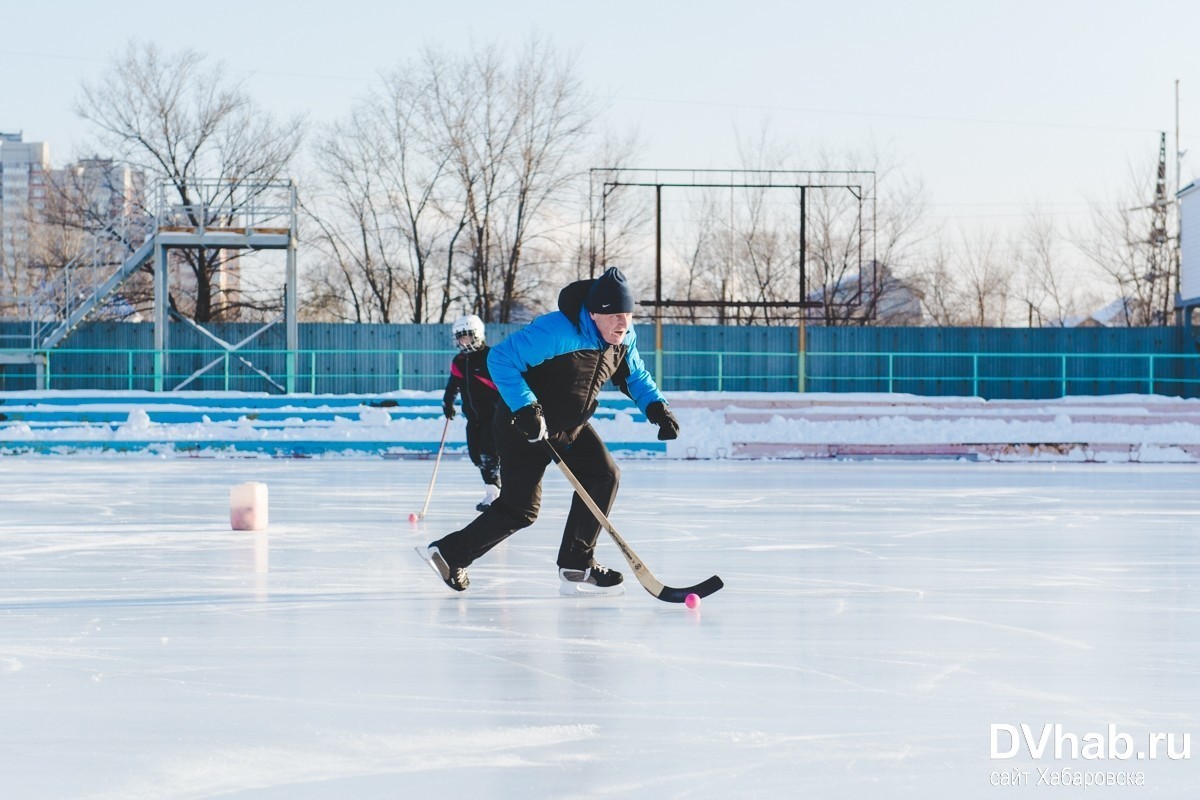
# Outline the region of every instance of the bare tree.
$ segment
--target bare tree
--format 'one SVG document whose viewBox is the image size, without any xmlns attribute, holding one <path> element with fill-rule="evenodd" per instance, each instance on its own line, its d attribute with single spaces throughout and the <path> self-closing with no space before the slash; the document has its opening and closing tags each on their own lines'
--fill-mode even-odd
<svg viewBox="0 0 1200 800">
<path fill-rule="evenodd" d="M 773 304 L 799 301 L 802 294 L 799 283 L 800 223 L 801 207 L 798 196 L 785 189 L 733 185 L 721 188 L 707 187 L 695 190 L 681 203 L 688 211 L 665 235 L 673 234 L 667 242 L 675 268 L 667 289 L 672 298 L 702 303 L 672 315 L 694 322 L 709 320 L 721 324 L 784 324 L 796 322 L 796 309 Z M 731 184 L 737 180 L 731 171 Z"/>
<path fill-rule="evenodd" d="M 878 190 L 875 239 L 875 264 L 879 271 L 873 278 L 876 288 L 866 300 L 865 316 L 881 325 L 911 325 L 920 322 L 920 300 L 908 278 L 909 270 L 915 259 L 918 248 L 933 236 L 926 223 L 928 205 L 924 182 L 905 173 L 893 162 L 876 153 L 869 162 L 876 173 Z"/>
<path fill-rule="evenodd" d="M 943 240 L 938 240 L 936 248 L 932 255 L 925 260 L 923 268 L 912 273 L 909 279 L 920 296 L 925 312 L 935 325 L 946 327 L 965 325 L 964 305 L 958 281 L 952 267 L 952 260 Z"/>
<path fill-rule="evenodd" d="M 846 324 L 854 318 L 873 290 L 864 271 L 863 245 L 860 223 L 862 210 L 855 196 L 847 189 L 808 190 L 808 260 L 814 269 L 810 269 L 810 277 L 817 285 L 816 295 L 823 304 L 820 321 L 827 325 Z"/>
<path fill-rule="evenodd" d="M 413 159 L 408 138 L 393 128 L 389 104 L 400 98 L 375 95 L 357 107 L 346 121 L 333 124 L 317 142 L 317 154 L 322 167 L 324 191 L 320 194 L 321 211 L 311 216 L 317 230 L 316 243 L 329 266 L 309 280 L 323 282 L 329 296 L 340 291 L 345 318 L 357 322 L 423 322 L 424 251 L 418 237 L 420 212 L 411 210 L 427 202 L 421 194 L 395 191 L 394 186 L 410 187 L 412 181 L 407 172 Z M 339 275 L 341 280 L 329 280 L 332 275 Z"/>
<path fill-rule="evenodd" d="M 1076 242 L 1082 252 L 1116 290 L 1123 306 L 1125 324 L 1133 326 L 1169 325 L 1177 286 L 1176 263 L 1169 233 L 1162 221 L 1169 218 L 1161 204 L 1167 203 L 1162 191 L 1155 191 L 1152 168 L 1131 168 L 1127 188 L 1106 204 L 1093 202 L 1090 229 L 1075 234 Z"/>
<path fill-rule="evenodd" d="M 924 260 L 922 269 L 913 269 L 907 280 L 920 295 L 925 312 L 936 324 L 944 326 L 1002 326 L 1007 324 L 1011 301 L 1014 295 L 1015 271 L 1010 263 L 1002 257 L 996 235 L 991 232 L 958 232 L 956 246 L 951 249 L 944 236 L 938 239 L 935 251 Z"/>
<path fill-rule="evenodd" d="M 354 317 L 398 319 L 400 314 L 416 322 L 444 320 L 452 308 L 473 311 L 491 320 L 507 321 L 538 292 L 547 272 L 578 257 L 582 229 L 571 203 L 585 174 L 580 156 L 596 112 L 583 92 L 572 64 L 535 38 L 511 61 L 496 46 L 481 48 L 462 58 L 430 48 L 385 76 L 384 87 L 359 103 L 350 119 L 332 128 L 319 142 L 324 191 L 317 229 L 330 268 L 323 275 L 342 274 Z M 575 238 L 559 234 L 563 230 L 575 231 Z"/>
<path fill-rule="evenodd" d="M 697 232 L 696 255 L 700 257 L 688 275 L 688 290 L 723 302 L 740 304 L 729 306 L 730 315 L 722 307 L 717 323 L 768 324 L 796 319 L 794 310 L 781 310 L 768 304 L 796 300 L 799 292 L 798 271 L 798 207 L 786 193 L 759 188 L 729 191 L 725 203 L 721 203 L 716 193 L 710 193 L 705 202 L 702 229 Z"/>
<path fill-rule="evenodd" d="M 62 295 L 66 290 L 60 279 L 63 268 L 87 250 L 88 237 L 78 229 L 48 222 L 45 211 L 36 209 L 31 203 L 24 209 L 19 227 L 0 250 L 0 317 L 10 316 L 15 319 L 39 321 L 55 314 L 62 304 Z M 47 205 L 54 203 L 53 192 Z"/>
<path fill-rule="evenodd" d="M 628 267 L 636 258 L 634 247 L 638 235 L 644 235 L 650 218 L 651 196 L 645 191 L 622 192 L 604 184 L 615 175 L 611 167 L 590 168 L 587 180 L 572 181 L 567 186 L 566 200 L 563 209 L 554 214 L 561 223 L 547 236 L 559 243 L 551 248 L 570 255 L 562 263 L 568 269 L 555 271 L 559 282 L 593 277 L 610 265 Z M 607 130 L 601 135 L 595 155 L 588 162 L 608 165 L 634 162 L 643 145 L 636 128 L 620 136 Z"/>
<path fill-rule="evenodd" d="M 530 251 L 540 243 L 553 241 L 551 233 L 540 221 L 543 209 L 566 196 L 571 185 L 579 182 L 584 173 L 576 154 L 589 134 L 597 112 L 591 100 L 586 98 L 572 61 L 561 57 L 541 40 L 531 39 L 526 45 L 512 82 L 513 98 L 518 110 L 517 147 L 510 167 L 513 180 L 505 233 L 506 258 L 502 267 L 503 287 L 499 302 L 499 319 L 509 321 L 527 286 L 536 286 L 536 280 L 521 284 L 523 262 L 539 260 L 530 256 Z"/>
<path fill-rule="evenodd" d="M 119 157 L 161 184 L 170 203 L 194 215 L 199 208 L 220 208 L 223 214 L 235 216 L 258 195 L 252 187 L 283 181 L 304 134 L 304 119 L 297 117 L 282 123 L 260 109 L 219 64 L 205 68 L 205 56 L 188 49 L 175 54 L 164 54 L 154 45 L 131 42 L 96 82 L 85 82 L 75 111 L 96 126 L 100 142 Z M 201 323 L 233 315 L 246 300 L 232 300 L 219 290 L 219 275 L 230 255 L 224 250 L 179 251 L 192 280 L 177 299 L 177 308 Z M 212 224 L 214 220 L 192 219 L 190 224 Z"/>
<path fill-rule="evenodd" d="M 960 242 L 962 249 L 958 264 L 958 274 L 962 284 L 964 324 L 983 327 L 1002 326 L 1008 321 L 1009 303 L 1013 294 L 1014 271 L 1001 255 L 996 235 L 988 232 L 972 235 L 963 234 Z"/>
<path fill-rule="evenodd" d="M 1068 272 L 1065 255 L 1062 251 L 1065 243 L 1053 219 L 1035 210 L 1028 218 L 1022 232 L 1020 245 L 1016 257 L 1021 279 L 1017 294 L 1026 311 L 1026 322 L 1030 327 L 1053 326 L 1066 326 L 1077 312 L 1078 306 L 1074 295 L 1075 283 Z"/>
<path fill-rule="evenodd" d="M 908 181 L 880 155 L 819 152 L 807 169 L 793 169 L 791 149 L 773 141 L 765 124 L 753 138 L 738 138 L 744 176 L 786 171 L 810 176 L 859 174 L 870 186 L 855 187 L 836 185 L 838 178 L 823 178 L 829 186 L 808 185 L 804 188 L 761 187 L 747 177 L 747 185 L 701 192 L 694 224 L 672 248 L 680 268 L 672 290 L 676 297 L 716 304 L 717 323 L 792 324 L 798 319 L 796 310 L 785 305 L 801 301 L 821 303 L 819 311 L 806 317 L 828 325 L 881 323 L 910 324 L 920 319 L 919 301 L 893 268 L 919 239 L 925 207 L 921 183 Z M 800 287 L 802 253 L 805 259 L 806 286 Z M 806 241 L 800 241 L 802 215 Z"/>
<path fill-rule="evenodd" d="M 860 202 L 854 192 L 841 188 L 810 191 L 808 249 L 811 264 L 810 281 L 816 281 L 815 296 L 822 301 L 821 320 L 826 325 L 867 324 L 912 324 L 919 319 L 919 308 L 909 280 L 914 251 L 928 235 L 924 222 L 928 207 L 923 182 L 907 175 L 893 156 L 871 143 L 864 147 L 854 147 L 839 151 L 819 148 L 814 162 L 822 169 L 873 173 L 874 187 L 865 186 L 859 191 L 875 190 L 871 202 Z"/>
<path fill-rule="evenodd" d="M 552 241 L 542 216 L 549 206 L 565 199 L 572 184 L 581 180 L 585 171 L 576 156 L 587 137 L 598 111 L 584 94 L 572 60 L 561 57 L 544 40 L 530 38 L 513 67 L 507 66 L 501 52 L 493 46 L 476 51 L 468 60 L 450 61 L 428 50 L 424 59 L 432 74 L 433 100 L 441 135 L 450 148 L 460 207 L 464 210 L 469 257 L 465 282 L 470 291 L 469 306 L 486 318 L 509 322 L 521 301 L 539 286 L 538 264 L 547 265 L 546 254 L 536 252 L 538 242 Z"/>
<path fill-rule="evenodd" d="M 46 263 L 48 275 L 58 273 L 54 284 L 61 284 L 63 293 L 73 294 L 72 301 L 59 307 L 64 309 L 73 303 L 87 300 L 100 284 L 150 236 L 153 225 L 144 210 L 144 182 L 141 174 L 113 160 L 95 157 L 83 159 L 51 172 L 46 187 L 46 202 L 41 214 L 42 240 L 72 243 L 70 247 L 58 249 Z M 153 290 L 149 273 L 134 276 L 124 283 L 118 296 L 90 314 L 94 318 L 123 319 L 134 317 L 152 304 Z"/>
<path fill-rule="evenodd" d="M 736 281 L 731 249 L 735 228 L 726 203 L 722 203 L 717 190 L 709 188 L 701 191 L 694 207 L 694 230 L 688 231 L 689 236 L 675 241 L 673 247 L 676 262 L 681 265 L 683 271 L 677 272 L 669 290 L 673 297 L 687 300 L 718 301 L 714 315 L 701 307 L 688 307 L 683 313 L 685 321 L 695 323 L 712 319 L 718 324 L 725 324 L 737 320 L 724 303 L 740 300 L 733 285 Z"/>
</svg>

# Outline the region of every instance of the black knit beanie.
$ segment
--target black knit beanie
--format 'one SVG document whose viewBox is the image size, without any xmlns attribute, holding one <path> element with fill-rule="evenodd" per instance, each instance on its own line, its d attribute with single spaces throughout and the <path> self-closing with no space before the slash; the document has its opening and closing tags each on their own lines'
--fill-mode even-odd
<svg viewBox="0 0 1200 800">
<path fill-rule="evenodd" d="M 584 306 L 589 312 L 601 314 L 630 313 L 634 307 L 634 299 L 624 276 L 617 267 L 610 267 L 598 278 L 593 281 L 584 302 Z"/>
</svg>

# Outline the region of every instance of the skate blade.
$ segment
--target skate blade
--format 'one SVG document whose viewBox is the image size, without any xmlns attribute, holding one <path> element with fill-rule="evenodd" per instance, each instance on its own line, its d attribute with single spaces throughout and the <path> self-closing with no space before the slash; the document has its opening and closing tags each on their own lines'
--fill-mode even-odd
<svg viewBox="0 0 1200 800">
<path fill-rule="evenodd" d="M 424 563 L 438 576 L 439 580 L 444 580 L 439 569 L 432 561 L 429 555 L 427 548 L 423 546 L 414 546 L 414 550 Z"/>
<path fill-rule="evenodd" d="M 623 583 L 610 587 L 600 587 L 586 583 L 572 583 L 560 582 L 559 593 L 563 596 L 573 597 L 586 596 L 592 597 L 605 596 L 616 596 L 623 595 L 625 591 Z"/>
<path fill-rule="evenodd" d="M 446 579 L 439 568 L 432 560 L 426 548 L 418 545 L 414 546 L 414 550 L 430 568 L 438 578 L 439 582 L 455 595 L 459 595 L 466 591 L 470 586 L 468 578 L 468 585 L 461 589 L 457 589 L 446 582 Z"/>
</svg>

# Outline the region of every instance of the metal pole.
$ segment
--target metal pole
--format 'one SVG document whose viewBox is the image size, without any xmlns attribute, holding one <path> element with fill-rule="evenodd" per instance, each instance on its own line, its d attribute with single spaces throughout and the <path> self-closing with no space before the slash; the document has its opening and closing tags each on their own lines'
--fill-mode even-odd
<svg viewBox="0 0 1200 800">
<path fill-rule="evenodd" d="M 1175 184 L 1172 199 L 1175 211 L 1174 217 L 1175 229 L 1175 234 L 1171 257 L 1172 263 L 1173 282 L 1175 286 L 1177 298 L 1182 298 L 1181 247 L 1182 216 L 1180 203 L 1178 195 L 1181 188 L 1181 167 L 1182 155 L 1180 135 L 1179 108 L 1180 82 L 1177 78 L 1175 84 Z M 1190 316 L 1190 309 L 1177 309 L 1175 323 L 1180 324 L 1184 316 Z"/>
<path fill-rule="evenodd" d="M 154 287 L 154 392 L 164 392 L 166 371 L 168 367 L 166 353 L 168 342 L 168 332 L 167 328 L 169 296 L 168 277 L 168 250 L 163 244 L 155 243 Z"/>
<path fill-rule="evenodd" d="M 803 394 L 806 390 L 806 299 L 806 196 L 805 187 L 801 186 L 800 191 L 799 274 L 799 293 L 800 307 L 798 311 L 798 349 L 799 353 L 798 376 L 798 391 Z"/>
<path fill-rule="evenodd" d="M 663 333 L 662 310 L 662 261 L 661 254 L 662 232 L 661 216 L 662 204 L 662 184 L 656 184 L 655 189 L 655 262 L 656 276 L 655 299 L 655 380 L 661 387 L 663 379 Z"/>
<path fill-rule="evenodd" d="M 804 317 L 805 310 L 802 306 L 799 310 L 800 316 L 798 331 L 799 342 L 798 343 L 799 356 L 798 371 L 798 391 L 803 394 L 806 390 L 806 327 Z"/>
<path fill-rule="evenodd" d="M 1179 104 L 1180 96 L 1180 82 L 1178 78 L 1175 82 L 1175 130 L 1176 152 L 1175 190 L 1176 202 L 1178 202 L 1177 196 L 1181 186 L 1181 163 L 1183 154 L 1181 149 L 1180 138 Z"/>
<path fill-rule="evenodd" d="M 297 199 L 296 188 L 293 183 L 290 187 L 289 197 L 291 208 L 289 218 L 289 238 L 286 252 L 285 321 L 287 351 L 285 385 L 287 394 L 293 394 L 296 388 L 298 343 L 297 298 L 297 273 L 296 254 L 297 250 L 296 227 L 296 211 Z"/>
</svg>

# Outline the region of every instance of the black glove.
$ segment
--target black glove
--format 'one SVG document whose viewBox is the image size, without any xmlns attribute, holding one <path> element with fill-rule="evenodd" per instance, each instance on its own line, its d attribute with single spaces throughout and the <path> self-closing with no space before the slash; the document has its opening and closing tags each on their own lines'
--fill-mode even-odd
<svg viewBox="0 0 1200 800">
<path fill-rule="evenodd" d="M 547 438 L 547 430 L 541 406 L 536 404 L 532 404 L 522 407 L 513 413 L 513 423 L 519 432 L 530 442 L 536 442 Z"/>
<path fill-rule="evenodd" d="M 677 438 L 680 424 L 662 401 L 655 401 L 648 406 L 645 413 L 648 420 L 659 427 L 658 440 L 673 440 Z"/>
<path fill-rule="evenodd" d="M 452 400 L 444 402 L 443 406 L 444 416 L 450 420 L 455 419 L 456 413 L 454 402 Z"/>
</svg>

